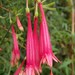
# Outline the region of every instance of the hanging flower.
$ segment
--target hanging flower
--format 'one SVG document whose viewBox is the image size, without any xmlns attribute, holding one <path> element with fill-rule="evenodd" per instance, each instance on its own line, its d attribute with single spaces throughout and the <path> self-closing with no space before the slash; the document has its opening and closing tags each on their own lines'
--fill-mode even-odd
<svg viewBox="0 0 75 75">
<path fill-rule="evenodd" d="M 41 58 L 42 61 L 41 62 L 45 63 L 51 67 L 49 68 L 52 68 L 53 62 L 53 60 L 57 62 L 60 62 L 56 56 L 54 54 L 52 50 L 52 45 L 50 40 L 50 36 L 48 30 L 46 19 L 42 5 L 42 3 L 40 2 L 38 2 L 39 10 L 40 8 L 41 18 L 40 31 L 40 48 L 41 56 L 40 54 Z"/>
<path fill-rule="evenodd" d="M 36 63 L 34 62 L 36 62 L 35 57 L 36 53 L 35 55 L 34 43 L 34 39 L 32 29 L 31 23 L 30 12 L 27 12 L 26 16 L 27 16 L 28 23 L 28 27 L 27 40 L 27 46 L 26 55 L 27 59 L 26 63 L 25 74 L 28 75 L 35 75 L 37 73 L 39 75 Z"/>
<path fill-rule="evenodd" d="M 15 29 L 14 31 L 14 26 L 12 24 L 11 30 L 12 28 L 12 32 L 13 42 L 13 46 L 11 59 L 11 65 L 13 66 L 17 65 L 18 61 L 20 58 L 20 53 L 18 43 L 16 36 Z"/>
<path fill-rule="evenodd" d="M 34 29 L 33 33 L 34 41 L 34 46 L 35 52 L 34 50 L 35 54 L 35 62 L 37 71 L 40 70 L 38 71 L 43 71 L 41 69 L 40 60 L 40 56 L 39 52 L 40 54 L 39 49 L 39 42 L 37 29 L 38 25 L 37 27 L 38 23 L 38 16 L 35 16 L 34 21 Z"/>
<path fill-rule="evenodd" d="M 24 29 L 22 25 L 18 16 L 16 16 L 17 25 L 20 30 L 23 31 L 24 31 Z"/>
</svg>

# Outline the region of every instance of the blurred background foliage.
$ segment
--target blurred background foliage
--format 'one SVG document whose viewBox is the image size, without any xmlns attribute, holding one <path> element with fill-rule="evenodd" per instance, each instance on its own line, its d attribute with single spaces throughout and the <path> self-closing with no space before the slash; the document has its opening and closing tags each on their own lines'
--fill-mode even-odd
<svg viewBox="0 0 75 75">
<path fill-rule="evenodd" d="M 58 63 L 55 63 L 54 61 L 54 65 L 53 69 L 54 75 L 75 75 L 75 67 L 74 69 L 75 63 L 75 58 L 74 60 L 75 54 L 75 34 L 73 35 L 71 34 L 72 30 L 72 17 L 71 19 L 72 11 L 72 5 L 70 1 L 72 0 L 48 0 L 44 1 L 42 0 L 43 2 L 43 6 L 46 14 L 46 18 L 48 23 L 49 31 L 50 31 L 51 39 L 53 50 L 56 55 L 62 62 L 62 64 Z M 2 51 L 0 51 L 0 75 L 13 75 L 13 74 L 17 68 L 17 67 L 12 68 L 10 64 L 11 53 L 13 45 L 11 33 L 11 25 L 14 24 L 16 31 L 19 43 L 20 50 L 21 54 L 21 58 L 19 63 L 19 65 L 24 58 L 25 56 L 26 37 L 27 31 L 27 23 L 25 11 L 25 7 L 26 5 L 25 0 L 0 0 L 0 48 L 2 48 Z M 18 28 L 16 22 L 16 15 L 18 15 L 19 16 L 21 21 L 24 28 L 24 32 L 21 32 Z M 31 11 L 32 23 L 33 25 L 34 7 L 35 5 L 34 0 L 29 0 L 29 6 Z M 47 65 L 43 65 L 43 67 L 42 65 L 43 71 L 41 75 L 49 75 L 50 70 L 49 69 Z"/>
</svg>

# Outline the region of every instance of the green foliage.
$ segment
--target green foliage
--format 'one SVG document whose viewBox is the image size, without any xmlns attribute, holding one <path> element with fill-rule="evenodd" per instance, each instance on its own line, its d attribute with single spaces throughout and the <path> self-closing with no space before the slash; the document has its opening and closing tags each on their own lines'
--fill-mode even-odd
<svg viewBox="0 0 75 75">
<path fill-rule="evenodd" d="M 72 59 L 71 57 L 72 55 L 75 56 L 75 46 L 72 51 L 72 43 L 74 43 L 75 45 L 75 34 L 72 38 L 71 31 L 71 7 L 67 4 L 69 0 L 48 0 L 43 2 L 44 5 L 43 6 L 46 14 L 46 18 L 48 23 L 49 31 L 50 31 L 51 39 L 53 50 L 56 55 L 62 62 L 62 64 L 58 63 L 55 63 L 54 61 L 54 65 L 53 69 L 54 75 L 71 75 L 72 71 L 73 71 L 73 67 L 71 66 L 73 62 L 75 65 L 75 59 Z M 20 65 L 20 62 L 24 59 L 25 53 L 26 40 L 27 28 L 27 22 L 26 18 L 25 9 L 26 4 L 24 0 L 0 0 L 0 48 L 2 48 L 2 51 L 0 51 L 0 75 L 13 75 L 13 74 L 17 68 L 15 67 L 16 68 L 11 68 L 10 61 L 12 48 L 13 44 L 11 35 L 11 31 L 10 26 L 11 28 L 11 23 L 14 24 L 16 31 L 19 42 L 20 50 L 21 54 L 21 58 L 19 63 Z M 19 16 L 24 28 L 24 32 L 19 31 L 17 27 L 16 20 L 16 15 L 18 15 Z M 50 71 L 48 66 L 47 65 L 43 65 L 42 67 L 43 69 L 43 73 L 40 75 L 49 75 Z M 34 12 L 34 0 L 29 0 L 29 5 L 31 12 L 31 17 L 33 17 L 33 16 Z M 33 20 L 33 18 L 32 18 L 32 22 Z M 75 70 L 74 73 L 75 75 Z"/>
</svg>

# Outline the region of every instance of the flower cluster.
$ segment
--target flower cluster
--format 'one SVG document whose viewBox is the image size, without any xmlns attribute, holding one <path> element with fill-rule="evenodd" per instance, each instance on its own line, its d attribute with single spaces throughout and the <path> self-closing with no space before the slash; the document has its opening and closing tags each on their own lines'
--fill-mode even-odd
<svg viewBox="0 0 75 75">
<path fill-rule="evenodd" d="M 14 74 L 15 75 L 40 75 L 40 74 L 42 71 L 41 64 L 47 64 L 50 68 L 51 72 L 50 75 L 53 75 L 52 70 L 53 64 L 53 60 L 56 62 L 60 62 L 56 56 L 54 54 L 52 50 L 52 45 L 50 39 L 51 41 L 50 37 L 50 33 L 49 35 L 47 23 L 44 11 L 41 1 L 39 0 L 36 1 L 35 13 L 34 20 L 34 28 L 32 31 L 32 25 L 31 21 L 30 12 L 28 6 L 28 0 L 25 1 L 27 1 L 26 4 L 27 2 L 26 6 L 27 4 L 26 9 L 26 14 L 28 26 L 27 36 L 26 51 L 26 64 L 24 69 L 22 71 L 22 68 L 25 62 L 25 58 L 18 68 Z M 16 37 L 15 30 L 14 32 L 14 28 L 12 25 L 12 34 L 13 38 L 14 46 L 12 53 L 12 57 L 11 59 L 13 64 L 16 64 L 17 60 L 20 58 L 20 54 L 18 44 Z M 40 26 L 39 30 L 38 28 L 38 10 L 37 10 L 39 7 L 41 17 Z M 16 17 L 17 21 L 17 22 L 19 29 L 23 31 L 24 30 L 21 24 L 18 16 Z"/>
</svg>

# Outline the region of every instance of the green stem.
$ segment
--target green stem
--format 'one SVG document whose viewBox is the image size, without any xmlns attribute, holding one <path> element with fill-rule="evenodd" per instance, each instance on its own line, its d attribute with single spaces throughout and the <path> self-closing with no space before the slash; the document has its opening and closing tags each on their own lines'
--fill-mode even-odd
<svg viewBox="0 0 75 75">
<path fill-rule="evenodd" d="M 56 8 L 51 8 L 44 6 L 42 7 L 49 10 L 56 10 Z"/>
<path fill-rule="evenodd" d="M 29 0 L 26 0 L 26 13 L 29 13 L 28 1 Z"/>
<path fill-rule="evenodd" d="M 43 0 L 42 3 L 43 3 L 47 0 Z"/>
<path fill-rule="evenodd" d="M 35 12 L 35 17 L 39 16 L 38 15 L 38 5 L 36 1 Z"/>
<path fill-rule="evenodd" d="M 50 3 L 43 6 L 52 6 L 56 3 L 55 2 L 52 2 Z"/>
<path fill-rule="evenodd" d="M 8 75 L 10 75 L 11 70 L 11 66 L 10 64 Z"/>
<path fill-rule="evenodd" d="M 75 21 L 74 23 L 75 16 L 74 18 L 75 15 L 74 12 L 75 14 L 74 7 L 73 0 L 71 0 L 72 8 L 72 35 L 74 35 L 74 25 Z"/>
</svg>

